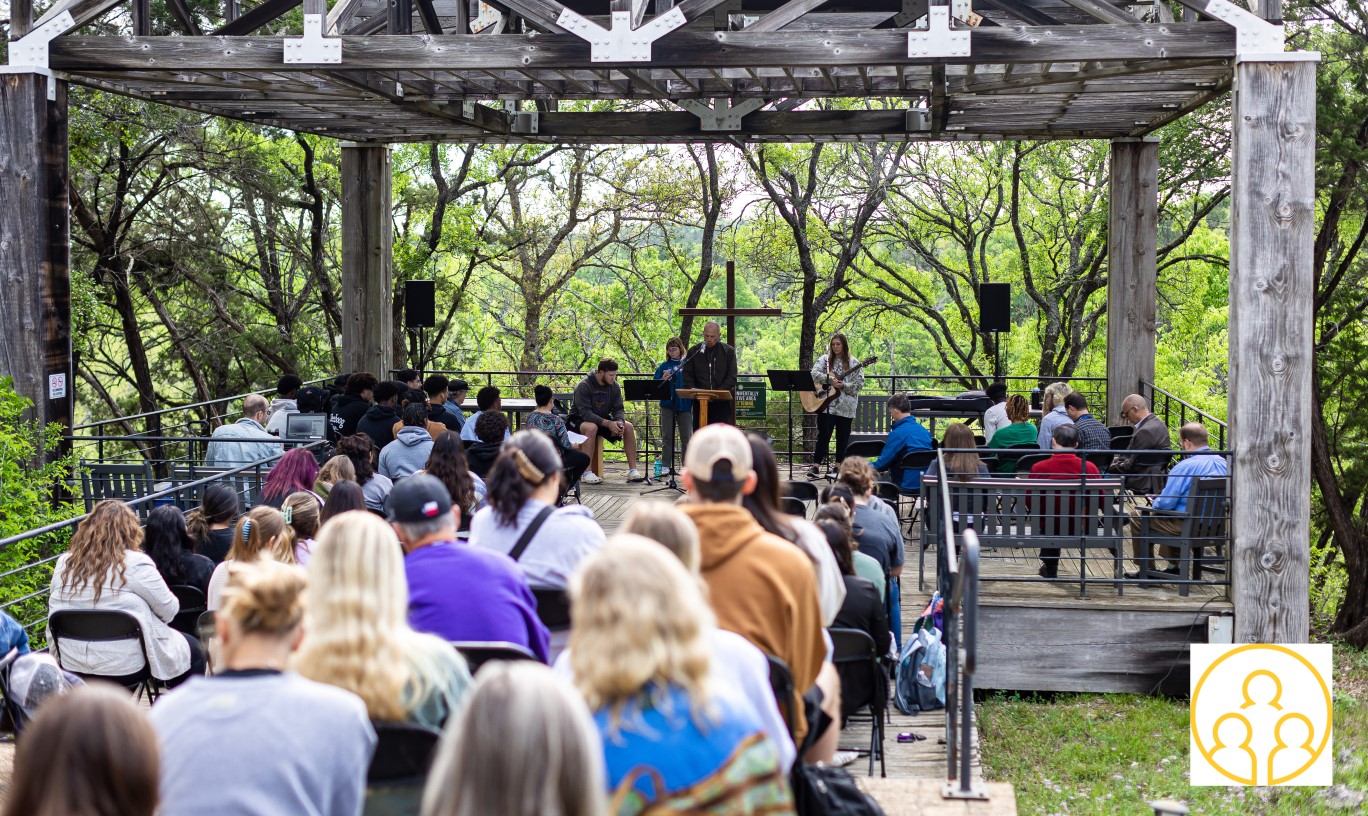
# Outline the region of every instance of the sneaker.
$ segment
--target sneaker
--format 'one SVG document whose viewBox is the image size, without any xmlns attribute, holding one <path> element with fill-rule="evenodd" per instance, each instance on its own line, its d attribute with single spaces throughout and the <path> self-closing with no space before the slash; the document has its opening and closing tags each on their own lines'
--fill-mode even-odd
<svg viewBox="0 0 1368 816">
<path fill-rule="evenodd" d="M 626 482 L 636 482 L 643 481 L 643 477 L 637 468 L 630 468 L 626 477 Z"/>
<path fill-rule="evenodd" d="M 588 484 L 600 484 L 604 481 L 600 476 L 591 471 L 585 471 L 580 479 L 581 483 Z"/>
<path fill-rule="evenodd" d="M 837 467 L 833 465 L 828 468 L 825 479 L 826 478 L 829 480 L 835 481 L 838 479 L 839 471 Z"/>
<path fill-rule="evenodd" d="M 844 767 L 850 765 L 859 758 L 859 754 L 854 751 L 836 751 L 833 755 L 831 766 L 836 767 Z"/>
<path fill-rule="evenodd" d="M 823 474 L 820 466 L 814 465 L 807 470 L 806 474 L 806 478 L 813 480 L 823 478 Z"/>
</svg>

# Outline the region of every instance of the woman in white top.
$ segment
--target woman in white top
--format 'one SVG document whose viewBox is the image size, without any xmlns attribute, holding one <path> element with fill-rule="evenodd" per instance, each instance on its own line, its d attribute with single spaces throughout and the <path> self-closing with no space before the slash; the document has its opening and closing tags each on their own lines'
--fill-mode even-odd
<svg viewBox="0 0 1368 816">
<path fill-rule="evenodd" d="M 149 556 L 139 550 L 144 535 L 135 514 L 119 500 L 101 501 L 78 527 L 67 552 L 57 559 L 50 590 L 49 614 L 70 610 L 95 610 L 127 612 L 136 618 L 142 630 L 151 675 L 173 687 L 192 675 L 205 673 L 205 657 L 196 639 L 167 625 L 179 611 L 179 604 Z M 68 671 L 115 677 L 133 675 L 143 668 L 142 648 L 137 641 L 94 642 L 64 639 L 54 644 L 62 666 Z"/>
<path fill-rule="evenodd" d="M 524 430 L 515 434 L 508 440 L 487 476 L 488 506 L 476 513 L 471 522 L 470 543 L 511 555 L 527 528 L 540 520 L 540 524 L 517 560 L 529 584 L 534 587 L 565 588 L 580 561 L 603 546 L 606 537 L 588 508 L 579 505 L 557 508 L 562 474 L 561 459 L 548 436 L 538 431 Z"/>
</svg>

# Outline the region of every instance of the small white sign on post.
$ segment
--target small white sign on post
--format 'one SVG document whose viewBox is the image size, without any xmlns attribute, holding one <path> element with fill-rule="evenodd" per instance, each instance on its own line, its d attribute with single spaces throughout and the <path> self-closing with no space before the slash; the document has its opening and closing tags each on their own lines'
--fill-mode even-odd
<svg viewBox="0 0 1368 816">
<path fill-rule="evenodd" d="M 49 399 L 53 400 L 65 398 L 67 393 L 66 373 L 55 373 L 49 375 Z"/>
</svg>

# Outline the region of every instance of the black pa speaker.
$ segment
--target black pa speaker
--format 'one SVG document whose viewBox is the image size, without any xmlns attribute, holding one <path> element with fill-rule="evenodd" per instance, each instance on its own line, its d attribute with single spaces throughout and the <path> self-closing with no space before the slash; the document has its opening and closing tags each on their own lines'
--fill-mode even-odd
<svg viewBox="0 0 1368 816">
<path fill-rule="evenodd" d="M 979 288 L 980 322 L 980 332 L 1009 332 L 1011 328 L 1010 307 L 1010 283 L 980 283 Z"/>
<path fill-rule="evenodd" d="M 435 326 L 435 281 L 429 280 L 410 280 L 405 283 L 405 328 L 419 328 Z"/>
</svg>

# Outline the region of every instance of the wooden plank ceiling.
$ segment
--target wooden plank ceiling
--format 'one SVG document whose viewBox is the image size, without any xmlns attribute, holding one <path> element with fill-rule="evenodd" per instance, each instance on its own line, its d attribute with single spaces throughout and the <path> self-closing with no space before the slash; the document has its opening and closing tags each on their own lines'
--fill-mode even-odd
<svg viewBox="0 0 1368 816">
<path fill-rule="evenodd" d="M 227 117 L 360 142 L 493 142 L 620 143 L 737 140 L 748 141 L 1107 138 L 1144 135 L 1228 90 L 1236 51 L 1234 28 L 1190 13 L 1175 21 L 1168 6 L 1089 0 L 974 0 L 955 9 L 974 20 L 969 57 L 909 58 L 906 23 L 925 26 L 925 0 L 684 0 L 687 24 L 655 41 L 649 62 L 605 63 L 592 60 L 590 44 L 555 23 L 566 6 L 607 27 L 611 2 L 645 22 L 674 7 L 665 0 L 569 0 L 500 0 L 502 12 L 486 7 L 483 20 L 497 20 L 480 34 L 454 34 L 480 17 L 478 3 L 464 0 L 337 0 L 328 16 L 329 35 L 342 37 L 341 64 L 285 64 L 284 40 L 300 36 L 298 0 L 268 0 L 228 19 L 188 21 L 183 14 L 145 22 L 116 0 L 70 0 L 79 27 L 51 42 L 50 65 L 76 83 Z M 763 106 L 741 117 L 739 129 L 713 130 L 685 107 L 720 99 Z"/>
</svg>

